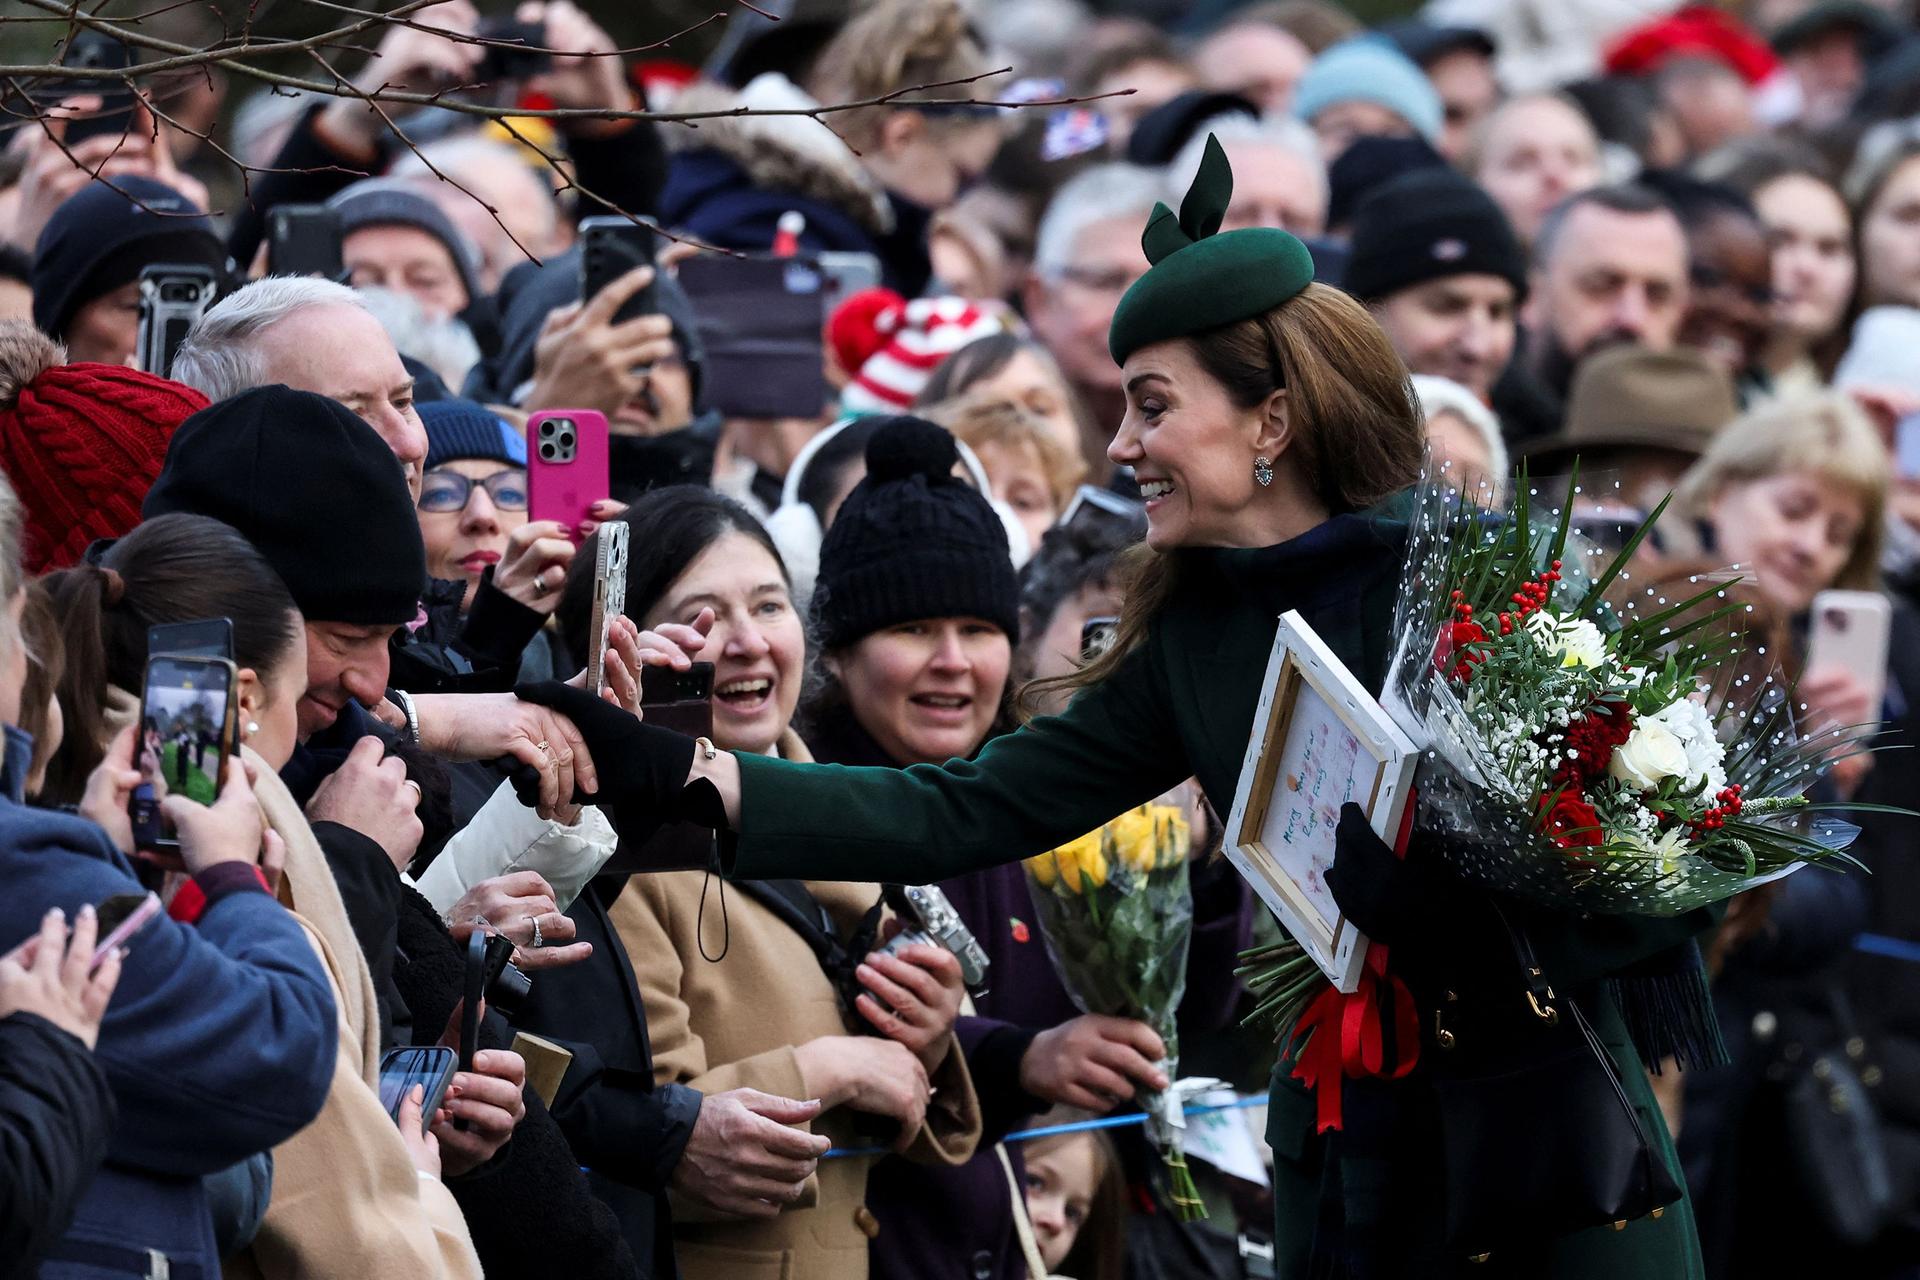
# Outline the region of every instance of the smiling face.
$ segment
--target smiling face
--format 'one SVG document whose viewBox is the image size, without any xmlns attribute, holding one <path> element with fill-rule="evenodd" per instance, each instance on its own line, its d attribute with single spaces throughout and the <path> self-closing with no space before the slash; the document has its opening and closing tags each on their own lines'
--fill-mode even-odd
<svg viewBox="0 0 1920 1280">
<path fill-rule="evenodd" d="M 1261 546 L 1276 540 L 1249 538 L 1250 517 L 1270 495 L 1254 481 L 1253 460 L 1259 455 L 1263 411 L 1236 406 L 1220 382 L 1207 373 L 1185 341 L 1168 341 L 1144 347 L 1130 356 L 1123 367 L 1128 408 L 1107 456 L 1118 465 L 1133 467 L 1146 505 L 1149 545 L 1160 551 L 1185 546 Z M 1277 452 L 1265 455 L 1278 463 Z"/>
<path fill-rule="evenodd" d="M 1012 650 L 1006 633 L 989 621 L 971 618 L 940 618 L 908 622 L 867 635 L 827 661 L 844 688 L 853 716 L 891 760 L 899 764 L 938 763 L 970 755 L 982 744 L 1000 709 L 1008 681 Z"/>
<path fill-rule="evenodd" d="M 333 724 L 349 701 L 356 700 L 370 708 L 384 697 L 390 665 L 388 643 L 398 626 L 370 626 L 308 620 L 306 624 L 306 686 L 297 703 L 298 736 L 302 741 Z"/>
<path fill-rule="evenodd" d="M 303 733 L 301 704 L 308 677 L 307 635 L 305 628 L 296 625 L 287 652 L 270 670 L 243 669 L 238 675 L 239 719 L 243 727 L 243 741 L 276 771 L 289 761 Z"/>
<path fill-rule="evenodd" d="M 1858 492 L 1822 475 L 1796 472 L 1727 483 L 1708 508 L 1719 554 L 1751 574 L 1758 589 L 1790 616 L 1808 609 L 1815 594 L 1833 586 L 1863 530 L 1866 508 Z"/>
<path fill-rule="evenodd" d="M 528 521 L 526 469 L 491 460 L 459 459 L 445 462 L 425 473 L 417 515 L 426 549 L 429 576 L 438 579 L 467 581 L 466 605 L 470 605 L 483 573 L 502 558 L 511 535 Z M 436 511 L 459 500 L 461 488 L 467 488 L 464 506 Z"/>
<path fill-rule="evenodd" d="M 717 538 L 678 576 L 641 623 L 649 629 L 667 622 L 691 624 L 704 607 L 712 609 L 716 620 L 699 657 L 714 664 L 713 739 L 723 749 L 759 754 L 768 751 L 790 724 L 800 693 L 805 660 L 805 633 L 780 565 L 757 539 L 734 530 Z"/>
</svg>

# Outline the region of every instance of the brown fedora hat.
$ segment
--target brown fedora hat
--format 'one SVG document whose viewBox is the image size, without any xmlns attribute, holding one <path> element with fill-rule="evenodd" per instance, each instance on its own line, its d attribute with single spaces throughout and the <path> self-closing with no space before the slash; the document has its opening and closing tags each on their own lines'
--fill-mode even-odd
<svg viewBox="0 0 1920 1280">
<path fill-rule="evenodd" d="M 1661 352 L 1634 345 L 1610 346 L 1581 361 L 1573 378 L 1561 432 L 1520 444 L 1518 451 L 1540 475 L 1581 452 L 1631 448 L 1654 448 L 1699 456 L 1717 432 L 1739 415 L 1733 382 L 1723 368 L 1696 351 L 1684 348 Z"/>
</svg>

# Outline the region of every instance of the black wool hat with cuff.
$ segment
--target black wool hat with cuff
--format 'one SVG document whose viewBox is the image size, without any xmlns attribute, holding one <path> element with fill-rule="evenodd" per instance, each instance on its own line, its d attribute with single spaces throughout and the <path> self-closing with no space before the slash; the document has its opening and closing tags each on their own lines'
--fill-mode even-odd
<svg viewBox="0 0 1920 1280">
<path fill-rule="evenodd" d="M 1441 278 L 1469 274 L 1495 275 L 1512 283 L 1518 300 L 1526 295 L 1528 280 L 1526 256 L 1504 213 L 1479 186 L 1452 171 L 1435 169 L 1412 172 L 1372 191 L 1355 212 L 1351 237 L 1351 254 L 1342 286 L 1361 302 L 1376 302 L 1404 289 Z"/>
<path fill-rule="evenodd" d="M 155 180 L 137 175 L 121 175 L 83 187 L 56 209 L 38 238 L 30 272 L 34 326 L 58 340 L 64 340 L 76 313 L 84 306 L 138 280 L 143 267 L 158 264 L 204 265 L 215 271 L 217 283 L 224 285 L 230 260 L 206 213 L 179 192 Z"/>
<path fill-rule="evenodd" d="M 1019 629 L 1017 585 L 1004 526 L 985 497 L 953 473 L 960 460 L 953 435 L 923 418 L 901 416 L 886 420 L 867 443 L 867 475 L 845 499 L 822 543 L 814 606 L 822 644 L 832 650 L 894 625 L 931 618 L 970 617 L 993 623 L 1017 643 Z"/>
<path fill-rule="evenodd" d="M 427 580 L 423 540 L 403 469 L 379 434 L 341 403 L 313 393 L 272 385 L 248 390 L 190 416 L 173 434 L 161 471 L 142 507 L 143 518 L 183 511 L 220 520 L 243 534 L 277 571 L 307 620 L 366 626 L 404 625 L 416 619 Z"/>
</svg>

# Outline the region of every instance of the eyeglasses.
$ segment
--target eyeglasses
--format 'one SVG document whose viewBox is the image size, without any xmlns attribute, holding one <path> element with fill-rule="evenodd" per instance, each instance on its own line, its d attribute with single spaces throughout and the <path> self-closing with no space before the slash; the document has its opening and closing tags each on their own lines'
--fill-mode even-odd
<svg viewBox="0 0 1920 1280">
<path fill-rule="evenodd" d="M 478 481 L 455 471 L 431 470 L 424 475 L 418 507 L 422 511 L 442 513 L 460 512 L 465 510 L 476 487 L 484 488 L 495 507 L 507 511 L 524 511 L 528 509 L 527 473 L 523 468 L 509 468 L 494 473 Z"/>
</svg>

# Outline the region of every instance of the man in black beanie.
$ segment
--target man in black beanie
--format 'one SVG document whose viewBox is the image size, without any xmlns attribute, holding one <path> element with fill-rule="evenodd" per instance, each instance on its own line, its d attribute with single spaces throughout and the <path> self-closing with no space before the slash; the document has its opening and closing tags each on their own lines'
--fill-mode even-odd
<svg viewBox="0 0 1920 1280">
<path fill-rule="evenodd" d="M 1505 216 L 1480 187 L 1447 169 L 1416 170 L 1378 188 L 1362 202 L 1354 218 L 1351 255 L 1344 281 L 1345 289 L 1368 306 L 1411 372 L 1449 377 L 1485 400 L 1514 353 L 1518 309 L 1527 285 L 1527 261 Z"/>
<path fill-rule="evenodd" d="M 426 579 L 424 547 L 403 470 L 386 444 L 363 420 L 333 399 L 272 384 L 222 400 L 188 418 L 173 435 L 162 470 L 143 504 L 145 518 L 183 511 L 220 520 L 245 535 L 283 578 L 307 623 L 308 687 L 298 706 L 302 740 L 334 724 L 352 702 L 373 708 L 384 698 L 389 671 L 388 640 L 399 628 L 415 620 Z"/>
<path fill-rule="evenodd" d="M 30 272 L 33 320 L 37 328 L 66 345 L 71 361 L 124 365 L 136 352 L 138 330 L 138 281 L 142 267 L 163 263 L 207 266 L 225 283 L 229 258 L 207 215 L 179 192 L 151 178 L 120 174 L 112 182 L 90 182 L 58 207 L 37 240 Z"/>
</svg>

